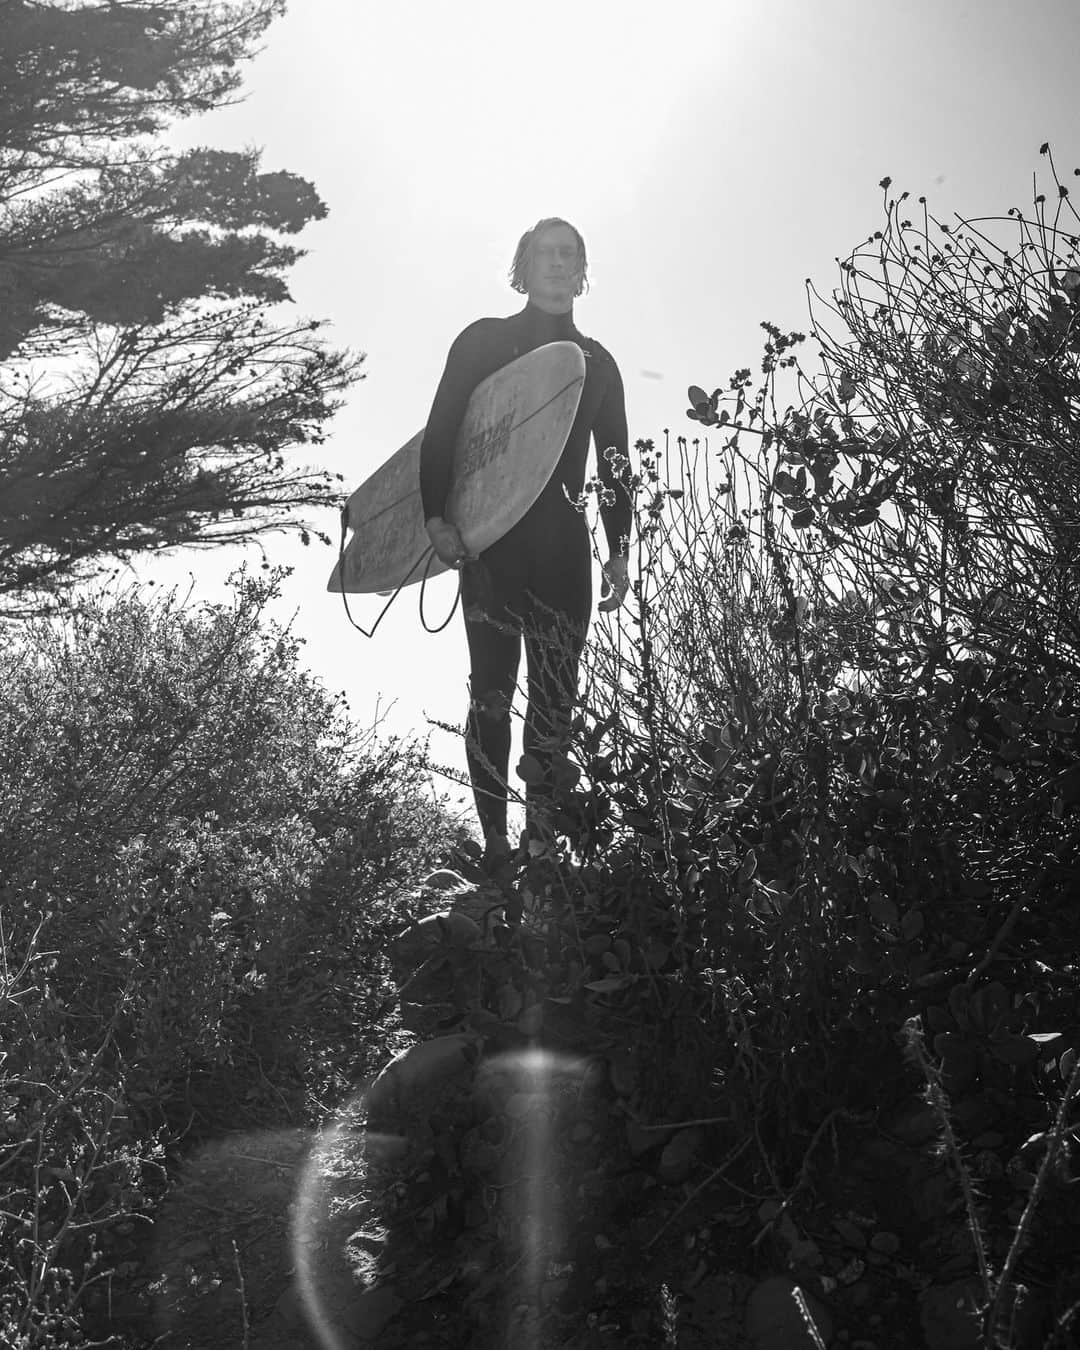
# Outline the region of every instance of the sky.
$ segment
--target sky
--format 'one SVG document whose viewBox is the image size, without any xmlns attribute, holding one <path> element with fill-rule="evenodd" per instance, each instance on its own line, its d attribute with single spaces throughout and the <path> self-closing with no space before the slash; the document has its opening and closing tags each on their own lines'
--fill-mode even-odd
<svg viewBox="0 0 1080 1350">
<path fill-rule="evenodd" d="M 331 341 L 366 353 L 366 378 L 352 390 L 316 460 L 354 487 L 423 425 L 452 338 L 472 320 L 521 308 L 505 277 L 517 240 L 539 217 L 555 214 L 575 222 L 588 243 L 591 289 L 576 305 L 576 324 L 612 351 L 625 377 L 631 438 L 694 433 L 685 415 L 687 385 L 722 386 L 736 368 L 760 363 L 761 320 L 807 329 L 806 278 L 827 294 L 837 278 L 837 262 L 879 225 L 885 174 L 940 216 L 998 214 L 1030 202 L 1041 142 L 1049 141 L 1063 177 L 1080 161 L 1080 110 L 1074 57 L 1080 46 L 1080 7 L 1072 0 L 836 0 L 541 0 L 522 6 L 499 0 L 294 0 L 248 69 L 244 102 L 173 128 L 176 146 L 261 147 L 265 170 L 287 169 L 313 181 L 330 213 L 299 238 L 308 253 L 290 276 L 297 311 L 332 321 Z M 429 733 L 432 720 L 461 724 L 467 697 L 465 644 L 460 615 L 437 637 L 422 630 L 415 586 L 402 593 L 371 641 L 353 630 L 325 583 L 334 561 L 331 550 L 271 536 L 267 555 L 294 569 L 277 614 L 305 640 L 304 660 L 366 725 L 381 711 L 386 731 Z M 186 552 L 158 562 L 143 573 L 217 600 L 237 554 Z M 428 622 L 441 622 L 454 600 L 454 580 L 443 576 L 426 593 Z M 460 771 L 465 763 L 460 738 L 435 730 L 434 757 Z M 369 625 L 383 602 L 355 596 L 354 615 Z M 334 536 L 337 519 L 313 522 Z"/>
</svg>

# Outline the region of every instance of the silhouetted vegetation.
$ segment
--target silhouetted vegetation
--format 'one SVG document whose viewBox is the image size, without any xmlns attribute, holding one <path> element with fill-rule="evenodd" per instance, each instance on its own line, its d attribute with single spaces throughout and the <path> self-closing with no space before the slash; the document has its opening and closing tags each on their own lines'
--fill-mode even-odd
<svg viewBox="0 0 1080 1350">
<path fill-rule="evenodd" d="M 374 1072 L 387 1044 L 375 1025 L 389 989 L 386 946 L 410 918 L 414 876 L 451 837 L 445 816 L 430 790 L 421 747 L 360 730 L 299 664 L 299 643 L 262 617 L 275 584 L 240 577 L 231 604 L 187 609 L 170 596 L 148 605 L 133 595 L 89 605 L 68 623 L 32 622 L 0 657 L 0 917 L 0 1041 L 0 1161 L 6 1217 L 0 1324 L 6 1345 L 76 1344 L 84 1295 L 102 1279 L 116 1231 L 147 1235 L 153 1199 L 163 1191 L 166 1147 L 224 1129 L 314 1118 L 317 1102 L 340 1097 L 354 1080 Z"/>
<path fill-rule="evenodd" d="M 167 151 L 159 135 L 171 121 L 228 103 L 239 89 L 240 72 L 283 0 L 62 5 L 3 0 L 0 4 L 0 502 L 0 593 L 8 615 L 47 609 L 105 562 L 178 546 L 242 541 L 277 528 L 303 529 L 301 512 L 335 502 L 338 488 L 329 475 L 290 464 L 289 451 L 318 442 L 342 392 L 360 376 L 358 359 L 324 347 L 316 320 L 281 321 L 281 303 L 290 299 L 284 275 L 303 252 L 281 241 L 327 213 L 312 185 L 287 171 L 263 171 L 257 152 Z"/>
</svg>

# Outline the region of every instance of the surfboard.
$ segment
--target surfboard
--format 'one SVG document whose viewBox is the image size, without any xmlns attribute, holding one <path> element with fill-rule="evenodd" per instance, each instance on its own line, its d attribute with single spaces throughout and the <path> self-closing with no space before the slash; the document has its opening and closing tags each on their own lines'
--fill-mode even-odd
<svg viewBox="0 0 1080 1350">
<path fill-rule="evenodd" d="M 560 341 L 542 346 L 506 365 L 479 384 L 470 397 L 454 448 L 452 483 L 444 517 L 456 525 L 467 549 L 474 555 L 491 546 L 525 515 L 544 489 L 562 453 L 577 411 L 586 372 L 583 351 L 574 342 Z M 327 591 L 357 593 L 386 591 L 449 570 L 432 555 L 426 568 L 421 564 L 429 547 L 420 494 L 420 449 L 424 433 L 422 429 L 377 469 L 349 498 L 346 505 L 346 523 L 353 533 L 328 582 Z"/>
</svg>

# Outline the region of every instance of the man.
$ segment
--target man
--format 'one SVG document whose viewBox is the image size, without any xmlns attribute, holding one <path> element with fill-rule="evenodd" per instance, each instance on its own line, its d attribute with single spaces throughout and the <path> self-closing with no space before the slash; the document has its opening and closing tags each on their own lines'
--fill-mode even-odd
<svg viewBox="0 0 1080 1350">
<path fill-rule="evenodd" d="M 615 361 L 601 345 L 576 330 L 572 303 L 586 288 L 586 251 L 581 234 L 564 220 L 546 217 L 521 237 L 510 274 L 512 288 L 529 298 L 524 310 L 506 319 L 484 318 L 469 326 L 454 340 L 432 407 L 421 449 L 421 490 L 427 531 L 436 555 L 450 567 L 462 567 L 462 595 L 471 668 L 466 756 L 489 859 L 505 850 L 511 707 L 524 635 L 527 663 L 529 704 L 524 729 L 524 750 L 541 766 L 536 781 L 527 784 L 527 819 L 535 827 L 540 805 L 550 792 L 550 742 L 564 734 L 577 688 L 578 667 L 591 613 L 591 549 L 586 519 L 573 504 L 584 488 L 590 434 L 596 441 L 598 475 L 602 483 L 601 514 L 610 554 L 605 570 L 603 611 L 617 608 L 625 599 L 631 504 L 625 481 L 628 447 L 623 383 Z M 442 517 L 450 487 L 453 445 L 471 393 L 483 379 L 528 351 L 557 340 L 574 340 L 585 354 L 586 374 L 577 415 L 561 458 L 544 491 L 520 522 L 473 563 L 455 526 Z"/>
</svg>

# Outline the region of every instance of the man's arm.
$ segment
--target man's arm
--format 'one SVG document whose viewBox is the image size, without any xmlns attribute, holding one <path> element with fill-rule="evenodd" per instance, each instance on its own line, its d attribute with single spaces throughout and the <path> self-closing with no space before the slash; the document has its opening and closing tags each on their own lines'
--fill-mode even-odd
<svg viewBox="0 0 1080 1350">
<path fill-rule="evenodd" d="M 614 360 L 608 354 L 608 382 L 593 428 L 597 457 L 597 472 L 601 483 L 600 514 L 609 547 L 609 559 L 604 569 L 606 594 L 610 590 L 610 597 L 602 601 L 598 607 L 602 612 L 617 609 L 622 603 L 628 588 L 628 566 L 629 538 L 632 521 L 632 501 L 629 488 L 630 474 L 627 419 L 624 388 L 620 373 Z"/>
<path fill-rule="evenodd" d="M 456 526 L 443 518 L 451 485 L 454 446 L 472 391 L 480 381 L 479 362 L 478 324 L 473 324 L 459 335 L 451 346 L 445 367 L 433 401 L 420 449 L 420 488 L 426 530 L 437 555 L 444 564 L 453 567 L 462 561 L 466 552 Z"/>
</svg>

